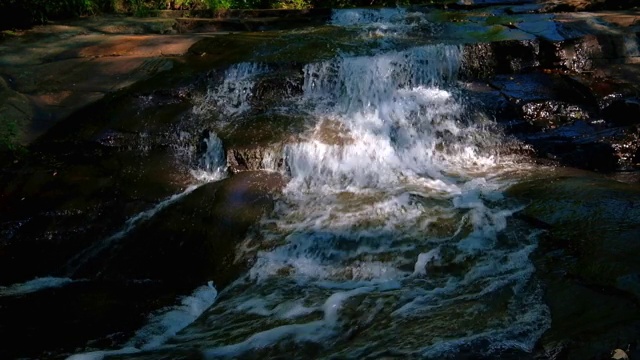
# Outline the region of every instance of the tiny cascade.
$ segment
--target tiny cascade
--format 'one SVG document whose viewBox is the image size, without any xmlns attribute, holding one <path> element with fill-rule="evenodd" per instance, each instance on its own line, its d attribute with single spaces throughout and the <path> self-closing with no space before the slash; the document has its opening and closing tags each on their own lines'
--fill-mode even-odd
<svg viewBox="0 0 640 360">
<path fill-rule="evenodd" d="M 260 63 L 246 62 L 244 63 L 236 64 L 225 71 L 222 82 L 213 81 L 209 87 L 205 96 L 201 99 L 200 103 L 194 106 L 193 113 L 199 115 L 208 115 L 215 114 L 224 119 L 235 117 L 243 114 L 251 108 L 250 102 L 256 77 L 265 73 L 268 69 Z"/>
<path fill-rule="evenodd" d="M 192 174 L 197 180 L 206 182 L 215 181 L 222 179 L 227 176 L 227 166 L 224 148 L 221 140 L 213 131 L 209 131 L 209 136 L 203 140 L 204 152 L 200 157 L 198 169 L 192 170 Z"/>
</svg>

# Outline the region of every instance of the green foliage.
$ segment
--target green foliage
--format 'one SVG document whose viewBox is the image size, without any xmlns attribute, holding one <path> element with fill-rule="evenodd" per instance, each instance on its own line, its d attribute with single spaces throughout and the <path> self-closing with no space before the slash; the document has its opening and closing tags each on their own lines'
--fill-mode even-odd
<svg viewBox="0 0 640 360">
<path fill-rule="evenodd" d="M 15 150 L 17 145 L 16 139 L 19 135 L 19 129 L 17 123 L 13 121 L 0 121 L 0 151 Z"/>
<path fill-rule="evenodd" d="M 48 20 L 73 17 L 111 11 L 128 13 L 140 16 L 146 16 L 152 10 L 177 9 L 205 9 L 222 10 L 234 8 L 241 9 L 253 8 L 258 9 L 291 9 L 316 8 L 333 8 L 379 6 L 393 6 L 424 2 L 415 0 L 0 0 L 0 30 L 29 27 L 34 24 L 44 23 Z M 444 2 L 453 0 L 432 0 L 431 1 Z"/>
<path fill-rule="evenodd" d="M 112 0 L 0 0 L 0 29 L 7 29 L 28 27 L 33 24 L 43 23 L 50 19 L 66 18 L 84 15 L 90 15 L 105 10 L 109 9 Z"/>
<path fill-rule="evenodd" d="M 272 8 L 281 9 L 301 9 L 308 8 L 310 7 L 310 3 L 306 0 L 278 0 L 280 1 L 276 1 L 272 4 Z"/>
<path fill-rule="evenodd" d="M 203 0 L 207 6 L 209 8 L 215 10 L 225 10 L 234 7 L 234 4 L 232 0 Z"/>
</svg>

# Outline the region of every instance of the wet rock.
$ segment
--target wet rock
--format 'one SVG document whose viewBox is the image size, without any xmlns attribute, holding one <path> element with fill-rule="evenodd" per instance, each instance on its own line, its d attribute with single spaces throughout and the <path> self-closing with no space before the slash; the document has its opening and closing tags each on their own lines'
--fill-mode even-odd
<svg viewBox="0 0 640 360">
<path fill-rule="evenodd" d="M 258 172 L 244 172 L 219 182 L 203 185 L 175 203 L 161 210 L 149 220 L 140 224 L 93 258 L 88 260 L 76 271 L 76 277 L 97 276 L 107 279 L 148 279 L 161 281 L 173 288 L 188 290 L 212 280 L 218 289 L 235 280 L 246 267 L 248 259 L 236 257 L 235 248 L 245 237 L 250 229 L 273 205 L 273 199 L 283 185 L 282 177 L 278 173 Z"/>
<path fill-rule="evenodd" d="M 97 134 L 94 139 L 97 143 L 105 147 L 122 148 L 126 148 L 135 143 L 137 137 L 137 133 L 128 133 L 115 130 L 111 129 L 105 129 L 105 130 Z"/>
<path fill-rule="evenodd" d="M 637 292 L 637 277 L 640 267 L 635 259 L 640 253 L 640 226 L 635 219 L 640 215 L 640 192 L 636 186 L 610 181 L 593 175 L 569 173 L 559 169 L 554 179 L 535 180 L 519 184 L 509 189 L 508 194 L 529 203 L 523 213 L 549 225 L 547 234 L 540 239 L 539 248 L 534 257 L 538 273 L 545 283 L 546 293 L 545 298 L 550 308 L 552 317 L 551 328 L 541 340 L 541 345 L 549 351 L 561 352 L 566 359 L 610 358 L 610 351 L 634 342 L 640 335 L 640 299 Z"/>
<path fill-rule="evenodd" d="M 622 126 L 635 125 L 640 123 L 640 99 L 636 98 L 626 98 L 622 99 L 617 99 L 612 102 L 602 110 L 602 116 L 608 121 L 617 126 Z"/>
<path fill-rule="evenodd" d="M 234 172 L 265 169 L 275 171 L 283 171 L 284 161 L 284 147 L 287 143 L 294 142 L 305 130 L 305 119 L 301 117 L 275 114 L 263 114 L 240 119 L 232 126 L 228 126 L 218 131 L 218 135 L 222 141 L 227 154 L 227 161 L 230 171 Z"/>
<path fill-rule="evenodd" d="M 542 73 L 530 73 L 528 74 L 499 75 L 491 80 L 490 84 L 509 100 L 519 117 L 525 119 L 536 128 L 542 130 L 557 127 L 581 119 L 586 119 L 590 117 L 590 112 L 596 109 L 597 104 L 589 92 L 580 85 L 569 81 L 564 77 L 556 75 L 549 75 Z"/>
<path fill-rule="evenodd" d="M 227 151 L 227 164 L 231 173 L 236 173 L 245 171 L 264 170 L 280 171 L 284 169 L 283 146 L 281 145 L 270 145 L 272 146 L 261 147 L 239 148 L 232 148 Z"/>
<path fill-rule="evenodd" d="M 289 99 L 302 95 L 303 91 L 302 87 L 304 81 L 302 72 L 294 70 L 270 72 L 268 75 L 260 77 L 256 82 L 252 90 L 252 104 L 255 110 L 266 110 L 283 101 Z"/>
<path fill-rule="evenodd" d="M 508 98 L 497 89 L 486 82 L 481 81 L 463 82 L 463 88 L 466 100 L 471 104 L 470 108 L 476 109 L 490 117 L 501 121 L 503 125 L 507 122 L 511 121 L 515 122 L 519 115 L 516 107 L 510 102 Z M 517 120 L 527 125 L 527 122 Z"/>
<path fill-rule="evenodd" d="M 608 172 L 615 171 L 618 167 L 618 159 L 613 148 L 610 144 L 599 143 L 595 143 L 591 143 L 574 145 L 575 144 L 569 144 L 569 145 L 564 153 L 555 150 L 556 156 L 560 156 L 561 163 L 574 167 L 603 172 Z"/>
<path fill-rule="evenodd" d="M 617 93 L 609 93 L 617 86 L 575 76 L 541 73 L 502 75 L 496 76 L 489 82 L 509 103 L 500 110 L 495 112 L 497 118 L 507 133 L 513 135 L 531 146 L 539 157 L 551 160 L 563 165 L 604 172 L 620 170 L 629 170 L 634 168 L 633 158 L 637 148 L 638 128 L 631 124 L 637 116 L 627 116 L 636 112 L 636 103 L 633 97 L 624 98 Z"/>
<path fill-rule="evenodd" d="M 170 145 L 173 124 L 188 105 L 187 101 L 177 96 L 159 96 L 159 91 L 150 95 L 125 95 L 120 98 L 110 98 L 85 109 L 51 129 L 47 134 L 31 145 L 20 162 L 3 167 L 0 177 L 0 212 L 7 215 L 0 220 L 0 233 L 5 234 L 0 244 L 0 285 L 29 280 L 37 276 L 64 275 L 64 264 L 76 254 L 94 243 L 114 233 L 131 217 L 177 192 L 191 179 L 186 164 L 179 164 Z"/>
<path fill-rule="evenodd" d="M 509 40 L 505 41 L 497 41 L 465 45 L 465 49 L 463 55 L 463 66 L 461 74 L 463 78 L 484 78 L 489 77 L 495 74 L 508 74 L 521 72 L 539 66 L 539 43 L 534 40 Z"/>
<path fill-rule="evenodd" d="M 134 332 L 148 321 L 147 316 L 153 311 L 174 303 L 176 294 L 158 282 L 117 282 L 80 280 L 58 288 L 52 288 L 26 294 L 5 296 L 0 295 L 0 335 L 3 340 L 0 356 L 4 359 L 27 358 L 39 359 L 46 358 L 54 359 L 63 358 L 87 346 L 101 349 L 119 347 L 132 336 Z"/>
<path fill-rule="evenodd" d="M 543 2 L 542 12 L 565 12 L 607 10 L 629 9 L 635 7 L 640 6 L 640 2 L 636 0 L 560 0 L 548 0 Z"/>
<path fill-rule="evenodd" d="M 42 156 L 53 163 L 36 164 L 2 175 L 0 188 L 4 198 L 0 210 L 5 216 L 0 223 L 0 228 L 7 235 L 0 243 L 0 285 L 28 280 L 34 277 L 64 273 L 64 264 L 77 253 L 94 243 L 114 233 L 124 224 L 126 219 L 135 215 L 177 191 L 188 175 L 174 168 L 172 154 L 165 151 L 142 154 L 115 149 L 104 151 L 83 146 L 84 156 L 77 154 L 73 156 Z"/>
<path fill-rule="evenodd" d="M 533 72 L 528 73 L 509 75 L 499 75 L 488 81 L 491 85 L 499 90 L 507 97 L 518 103 L 525 103 L 538 100 L 557 100 L 569 103 L 584 104 L 591 106 L 596 106 L 595 99 L 591 93 L 590 89 L 578 82 L 574 81 L 569 77 L 551 73 L 549 74 L 542 72 Z"/>
<path fill-rule="evenodd" d="M 638 148 L 637 136 L 637 130 L 633 130 L 621 128 L 609 128 L 605 125 L 589 123 L 581 119 L 572 123 L 542 132 L 536 132 L 526 129 L 529 133 L 521 132 L 517 137 L 532 146 L 539 157 L 550 159 L 562 165 L 603 172 L 609 172 L 623 170 L 632 170 L 635 166 L 633 162 L 634 151 Z M 517 130 L 522 132 L 522 127 Z"/>
<path fill-rule="evenodd" d="M 548 100 L 550 101 L 534 102 L 530 102 L 523 105 L 521 109 L 523 114 L 524 119 L 528 120 L 531 124 L 536 124 L 538 128 L 553 128 L 559 125 L 569 123 L 576 120 L 589 118 L 589 112 L 579 105 L 569 104 L 560 101 Z"/>
</svg>

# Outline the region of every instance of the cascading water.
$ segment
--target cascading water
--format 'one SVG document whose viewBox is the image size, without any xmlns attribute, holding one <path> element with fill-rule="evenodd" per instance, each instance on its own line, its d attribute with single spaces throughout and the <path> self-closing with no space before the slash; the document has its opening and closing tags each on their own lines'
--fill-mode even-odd
<svg viewBox="0 0 640 360">
<path fill-rule="evenodd" d="M 350 140 L 337 146 L 315 139 L 286 146 L 285 157 L 291 179 L 273 216 L 264 221 L 262 235 L 269 245 L 263 246 L 249 275 L 225 291 L 225 297 L 176 341 L 197 342 L 210 358 L 242 356 L 247 351 L 262 351 L 264 356 L 310 348 L 320 356 L 371 357 L 390 355 L 434 357 L 457 351 L 482 351 L 488 354 L 508 349 L 529 351 L 548 325 L 547 309 L 541 301 L 541 291 L 531 279 L 534 269 L 527 256 L 535 249 L 535 235 L 518 228 L 505 235 L 508 217 L 518 208 L 504 201 L 499 191 L 508 184 L 500 180 L 499 168 L 507 162 L 491 153 L 501 139 L 467 117 L 468 112 L 452 84 L 460 63 L 460 49 L 455 46 L 436 45 L 366 57 L 343 57 L 305 67 L 304 102 L 313 104 L 313 117 L 337 122 Z"/>
<path fill-rule="evenodd" d="M 215 304 L 196 321 L 167 342 L 164 349 L 197 349 L 210 359 L 243 357 L 342 358 L 378 358 L 386 356 L 436 358 L 463 353 L 493 357 L 508 351 L 529 352 L 549 325 L 549 315 L 528 256 L 536 249 L 536 232 L 507 220 L 520 207 L 502 196 L 501 191 L 510 184 L 504 175 L 518 166 L 496 151 L 503 139 L 467 107 L 455 81 L 462 56 L 459 46 L 439 44 L 363 56 L 341 55 L 334 59 L 304 66 L 304 93 L 293 108 L 302 111 L 317 125 L 313 134 L 322 134 L 323 127 L 330 126 L 340 140 L 330 142 L 318 135 L 285 146 L 284 157 L 289 181 L 272 214 L 262 221 L 257 236 L 248 238 L 241 247 L 256 257 L 250 272 L 222 291 Z M 251 83 L 250 75 L 263 71 L 265 67 L 244 63 L 229 70 L 221 88 L 209 92 L 217 109 L 230 118 L 245 111 Z M 219 158 L 205 156 L 203 166 L 220 167 Z M 404 12 L 380 17 L 406 23 Z M 219 91 L 233 82 L 239 84 L 224 95 Z M 220 144 L 213 135 L 206 144 L 212 149 Z M 240 73 L 247 83 L 236 81 Z M 202 105 L 196 111 L 206 112 Z"/>
<path fill-rule="evenodd" d="M 209 114 L 214 110 L 219 113 L 222 117 L 231 117 L 243 114 L 250 109 L 250 100 L 254 84 L 255 76 L 263 73 L 268 70 L 260 64 L 252 63 L 241 63 L 231 67 L 224 73 L 222 84 L 210 87 L 202 102 L 192 110 L 196 114 Z"/>
<path fill-rule="evenodd" d="M 192 175 L 197 179 L 203 181 L 214 181 L 222 179 L 226 176 L 227 168 L 225 154 L 222 142 L 214 132 L 210 131 L 208 137 L 203 140 L 203 145 L 205 145 L 205 149 L 199 160 L 198 168 L 192 171 Z"/>
<path fill-rule="evenodd" d="M 384 9 L 347 9 L 335 11 L 332 15 L 331 24 L 337 26 L 356 31 L 358 35 L 359 40 L 378 40 L 382 49 L 395 45 L 397 41 L 405 40 L 416 35 L 424 35 L 433 33 L 439 31 L 439 26 L 427 19 L 427 15 L 423 12 L 411 12 L 401 8 L 388 8 Z"/>
</svg>

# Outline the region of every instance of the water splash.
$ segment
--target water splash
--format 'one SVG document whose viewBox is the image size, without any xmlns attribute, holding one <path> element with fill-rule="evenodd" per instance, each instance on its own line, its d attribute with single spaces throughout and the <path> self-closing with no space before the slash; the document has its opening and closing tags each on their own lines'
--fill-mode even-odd
<svg viewBox="0 0 640 360">
<path fill-rule="evenodd" d="M 129 340 L 125 348 L 134 348 L 143 350 L 156 348 L 164 343 L 178 332 L 190 324 L 208 308 L 214 303 L 217 297 L 217 292 L 211 281 L 206 285 L 198 288 L 189 296 L 182 299 L 180 305 L 174 307 L 160 312 L 151 318 L 147 325 L 137 331 L 133 338 Z"/>
<path fill-rule="evenodd" d="M 207 93 L 193 109 L 193 113 L 197 115 L 209 115 L 213 113 L 219 113 L 224 117 L 233 117 L 241 115 L 250 110 L 252 104 L 250 104 L 256 77 L 266 72 L 268 68 L 260 63 L 248 62 L 235 64 L 225 71 L 222 82 L 212 81 L 207 91 Z"/>
<path fill-rule="evenodd" d="M 443 168 L 492 165 L 496 162 L 491 154 L 484 157 L 481 153 L 487 142 L 495 142 L 497 138 L 482 128 L 482 124 L 466 121 L 464 107 L 452 88 L 447 88 L 456 77 L 460 64 L 461 50 L 458 46 L 436 45 L 420 47 L 401 52 L 393 52 L 367 57 L 341 57 L 332 61 L 308 65 L 305 69 L 305 99 L 316 104 L 316 117 L 327 117 L 341 124 L 354 141 L 343 146 L 330 145 L 317 141 L 288 145 L 286 151 L 287 164 L 293 180 L 289 187 L 317 188 L 326 185 L 337 190 L 398 185 L 400 181 L 424 181 L 424 177 L 439 179 Z"/>
<path fill-rule="evenodd" d="M 202 141 L 205 149 L 199 161 L 198 168 L 191 171 L 193 177 L 199 181 L 209 182 L 221 180 L 227 176 L 227 163 L 223 144 L 219 137 L 213 131 L 209 131 L 209 136 Z"/>
</svg>

